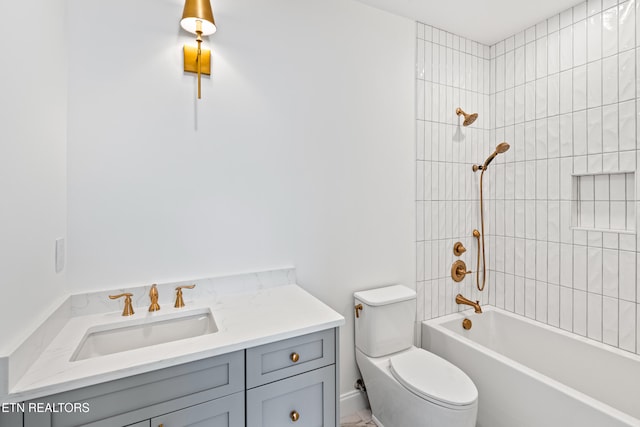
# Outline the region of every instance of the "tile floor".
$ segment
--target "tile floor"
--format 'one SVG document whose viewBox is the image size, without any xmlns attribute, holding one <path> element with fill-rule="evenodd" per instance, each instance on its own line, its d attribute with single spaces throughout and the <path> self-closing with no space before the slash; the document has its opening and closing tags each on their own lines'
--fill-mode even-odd
<svg viewBox="0 0 640 427">
<path fill-rule="evenodd" d="M 340 421 L 340 427 L 375 427 L 376 425 L 372 420 L 371 414 L 370 410 L 360 410 L 353 414 L 347 415 L 342 417 Z"/>
</svg>

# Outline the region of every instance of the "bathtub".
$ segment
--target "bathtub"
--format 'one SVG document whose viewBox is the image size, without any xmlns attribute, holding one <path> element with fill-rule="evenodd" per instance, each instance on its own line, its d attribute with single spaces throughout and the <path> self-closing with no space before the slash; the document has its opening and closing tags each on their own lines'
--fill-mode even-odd
<svg viewBox="0 0 640 427">
<path fill-rule="evenodd" d="M 467 373 L 479 390 L 478 427 L 601 427 L 640 426 L 640 356 L 635 355 L 496 308 L 486 306 L 482 315 L 467 311 L 422 322 L 422 347 L 450 361 Z M 473 322 L 471 330 L 464 330 L 461 323 L 465 317 Z"/>
</svg>

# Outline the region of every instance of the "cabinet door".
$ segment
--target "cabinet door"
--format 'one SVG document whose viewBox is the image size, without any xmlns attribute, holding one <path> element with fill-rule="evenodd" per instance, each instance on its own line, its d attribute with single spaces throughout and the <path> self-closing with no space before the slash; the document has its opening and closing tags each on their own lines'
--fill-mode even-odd
<svg viewBox="0 0 640 427">
<path fill-rule="evenodd" d="M 298 427 L 335 427 L 336 423 L 335 410 L 335 367 L 332 365 L 252 389 L 247 391 L 247 427 L 279 427 L 291 425 Z"/>
<path fill-rule="evenodd" d="M 197 405 L 158 417 L 151 419 L 151 427 L 244 427 L 244 393 L 240 392 L 235 394 Z"/>
</svg>

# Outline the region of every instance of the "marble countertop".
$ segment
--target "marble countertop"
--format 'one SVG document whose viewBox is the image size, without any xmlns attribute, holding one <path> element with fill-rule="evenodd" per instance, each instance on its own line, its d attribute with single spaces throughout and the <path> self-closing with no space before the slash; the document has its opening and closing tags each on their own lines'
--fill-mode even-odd
<svg viewBox="0 0 640 427">
<path fill-rule="evenodd" d="M 9 390 L 8 400 L 16 402 L 45 396 L 193 361 L 209 357 L 343 325 L 345 320 L 342 316 L 298 286 L 290 284 L 282 286 L 240 293 L 214 296 L 191 303 L 187 307 L 176 309 L 165 303 L 159 312 L 149 313 L 147 307 L 136 307 L 134 316 L 122 317 L 121 311 L 79 315 L 70 318 L 48 345 Z M 89 329 L 117 327 L 183 316 L 192 311 L 201 312 L 211 310 L 219 332 L 138 349 L 71 362 L 73 354 Z"/>
</svg>

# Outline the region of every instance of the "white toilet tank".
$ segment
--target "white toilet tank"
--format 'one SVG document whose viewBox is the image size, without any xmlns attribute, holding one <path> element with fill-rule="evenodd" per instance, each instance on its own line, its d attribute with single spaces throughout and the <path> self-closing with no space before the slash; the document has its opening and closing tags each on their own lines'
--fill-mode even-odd
<svg viewBox="0 0 640 427">
<path fill-rule="evenodd" d="M 369 357 L 378 357 L 404 350 L 412 346 L 414 341 L 414 326 L 416 319 L 416 294 L 414 290 L 401 285 L 395 285 L 354 293 L 355 305 L 362 304 L 362 310 L 358 310 L 360 316 L 355 319 L 355 339 L 356 347 Z"/>
</svg>

